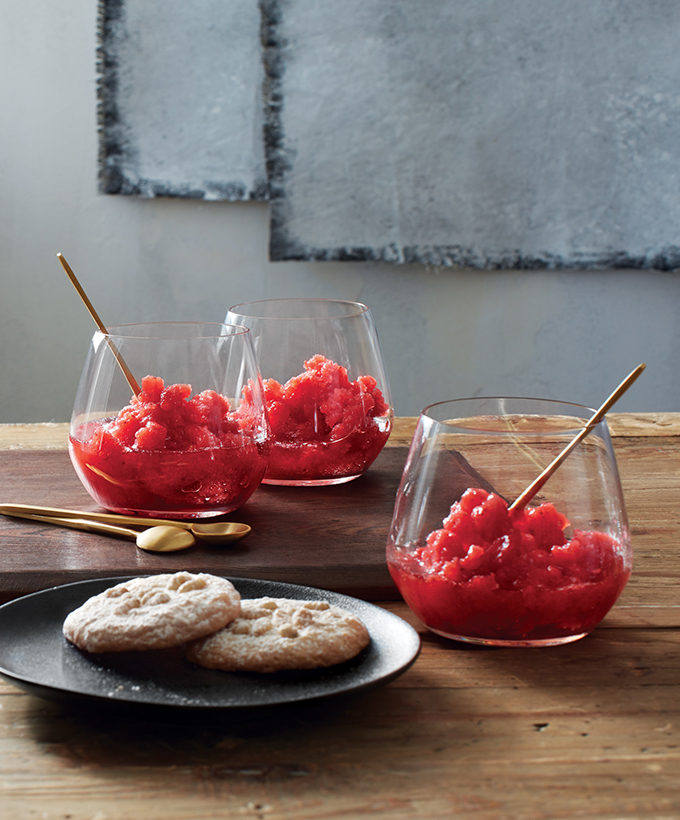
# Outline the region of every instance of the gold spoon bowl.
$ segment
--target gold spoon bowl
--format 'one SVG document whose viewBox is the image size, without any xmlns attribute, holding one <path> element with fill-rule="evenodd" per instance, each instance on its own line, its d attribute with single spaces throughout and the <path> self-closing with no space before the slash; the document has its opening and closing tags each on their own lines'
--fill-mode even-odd
<svg viewBox="0 0 680 820">
<path fill-rule="evenodd" d="M 239 540 L 247 535 L 251 531 L 251 527 L 247 524 L 235 522 L 195 522 L 190 524 L 188 528 L 196 538 L 207 543 L 214 544 L 223 544 L 233 542 Z"/>
</svg>

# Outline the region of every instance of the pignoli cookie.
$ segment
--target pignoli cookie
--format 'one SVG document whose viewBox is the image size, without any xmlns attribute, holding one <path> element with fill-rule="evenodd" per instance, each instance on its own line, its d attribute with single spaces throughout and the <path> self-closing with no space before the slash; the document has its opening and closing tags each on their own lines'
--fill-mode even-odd
<svg viewBox="0 0 680 820">
<path fill-rule="evenodd" d="M 364 624 L 354 615 L 325 601 L 305 601 L 266 597 L 241 600 L 241 615 L 227 626 L 214 634 L 189 643 L 186 648 L 186 655 L 189 660 L 204 667 L 226 671 L 270 672 L 322 668 L 344 662 L 354 657 L 369 644 L 370 636 Z"/>
<path fill-rule="evenodd" d="M 63 625 L 63 635 L 79 648 L 92 653 L 160 649 L 179 645 L 216 631 L 233 621 L 240 614 L 240 595 L 231 582 L 223 578 L 203 573 L 178 572 L 137 578 L 118 584 L 91 598 L 67 616 Z"/>
</svg>

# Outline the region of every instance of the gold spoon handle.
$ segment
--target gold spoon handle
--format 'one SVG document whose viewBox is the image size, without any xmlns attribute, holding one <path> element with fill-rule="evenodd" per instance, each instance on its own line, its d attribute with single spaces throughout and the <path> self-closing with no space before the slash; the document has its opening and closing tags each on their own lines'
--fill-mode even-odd
<svg viewBox="0 0 680 820">
<path fill-rule="evenodd" d="M 628 389 L 639 376 L 645 368 L 646 364 L 641 364 L 630 373 L 588 421 L 586 425 L 558 455 L 538 477 L 534 480 L 508 508 L 509 512 L 521 510 L 531 500 L 573 450 L 592 430 L 604 417 L 607 412 L 614 404 Z"/>
<path fill-rule="evenodd" d="M 11 516 L 23 517 L 23 514 L 53 516 L 66 519 L 75 518 L 83 520 L 140 527 L 170 525 L 184 529 L 191 530 L 191 522 L 129 516 L 107 513 L 88 512 L 57 508 L 36 506 L 23 504 L 0 504 L 0 514 Z"/>
<path fill-rule="evenodd" d="M 106 336 L 110 348 L 115 358 L 122 370 L 134 395 L 138 395 L 140 391 L 140 387 L 126 363 L 115 345 L 111 339 L 106 328 L 70 266 L 61 253 L 57 253 L 57 257 L 91 316 L 100 332 Z"/>
<path fill-rule="evenodd" d="M 195 539 L 190 531 L 166 524 L 141 531 L 132 530 L 104 523 L 75 518 L 61 518 L 57 516 L 41 515 L 23 513 L 16 516 L 30 520 L 47 523 L 67 528 L 94 533 L 127 538 L 135 541 L 138 548 L 150 552 L 171 552 L 183 550 L 195 545 Z"/>
<path fill-rule="evenodd" d="M 95 533 L 110 535 L 136 540 L 139 535 L 137 531 L 118 526 L 114 526 L 110 524 L 75 518 L 61 518 L 57 516 L 33 514 L 25 512 L 11 514 L 16 517 L 53 524 L 58 526 Z"/>
</svg>

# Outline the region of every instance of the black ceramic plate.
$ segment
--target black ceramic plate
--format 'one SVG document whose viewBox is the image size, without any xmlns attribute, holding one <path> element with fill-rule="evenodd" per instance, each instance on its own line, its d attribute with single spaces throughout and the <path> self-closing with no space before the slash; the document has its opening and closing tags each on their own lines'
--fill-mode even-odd
<svg viewBox="0 0 680 820">
<path fill-rule="evenodd" d="M 371 643 L 355 660 L 329 669 L 271 675 L 221 672 L 199 668 L 185 660 L 180 650 L 89 655 L 78 650 L 62 636 L 62 624 L 66 615 L 92 596 L 128 578 L 100 579 L 69 584 L 34 593 L 0 606 L 0 674 L 15 685 L 43 698 L 97 707 L 129 708 L 152 716 L 154 712 L 171 710 L 177 715 L 256 713 L 260 710 L 316 702 L 357 693 L 391 681 L 411 666 L 420 651 L 420 640 L 417 632 L 401 618 L 362 600 L 309 587 L 257 580 L 230 578 L 244 599 L 265 596 L 314 600 L 323 599 L 360 617 L 370 632 Z"/>
</svg>

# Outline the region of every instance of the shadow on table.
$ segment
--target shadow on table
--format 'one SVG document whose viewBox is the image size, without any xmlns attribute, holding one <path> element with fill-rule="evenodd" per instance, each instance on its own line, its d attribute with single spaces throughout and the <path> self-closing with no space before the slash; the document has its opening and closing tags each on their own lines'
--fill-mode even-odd
<svg viewBox="0 0 680 820">
<path fill-rule="evenodd" d="M 674 685 L 680 672 L 677 651 L 678 639 L 673 631 L 656 629 L 624 629 L 601 626 L 582 639 L 559 646 L 530 648 L 511 648 L 474 645 L 446 639 L 424 629 L 420 630 L 423 652 L 427 646 L 434 646 L 450 655 L 451 666 L 455 668 L 461 685 L 478 685 L 504 687 L 511 683 L 540 690 L 561 687 L 577 689 L 587 687 L 610 687 L 621 688 L 651 684 Z"/>
<path fill-rule="evenodd" d="M 309 764 L 280 763 L 304 748 L 330 745 L 349 731 L 348 726 L 364 723 L 363 712 L 371 700 L 362 706 L 365 695 L 354 695 L 319 704 L 302 704 L 274 710 L 258 710 L 256 714 L 229 715 L 177 721 L 141 710 L 137 713 L 92 709 L 76 711 L 62 704 L 36 699 L 29 700 L 27 722 L 36 743 L 47 748 L 46 752 L 87 765 L 110 767 L 193 765 L 221 766 L 225 771 L 214 776 L 247 775 L 251 778 L 300 776 L 311 773 Z M 277 762 L 245 766 L 239 756 L 230 753 L 247 749 L 257 750 L 258 760 Z M 393 690 L 387 698 L 401 699 L 400 690 Z"/>
</svg>

